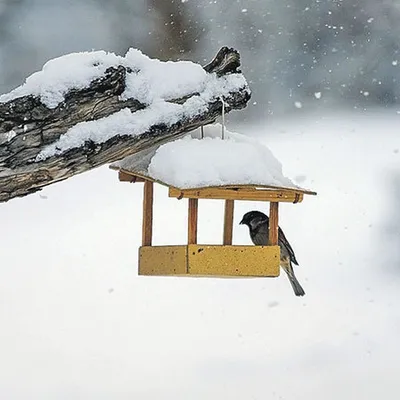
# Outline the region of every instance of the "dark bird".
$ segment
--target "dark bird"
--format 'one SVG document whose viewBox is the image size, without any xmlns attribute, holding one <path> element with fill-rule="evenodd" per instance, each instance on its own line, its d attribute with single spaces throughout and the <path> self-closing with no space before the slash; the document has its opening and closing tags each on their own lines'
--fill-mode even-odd
<svg viewBox="0 0 400 400">
<path fill-rule="evenodd" d="M 280 247 L 280 264 L 284 271 L 286 272 L 293 289 L 296 296 L 302 296 L 306 294 L 295 276 L 292 264 L 298 265 L 294 252 L 290 244 L 286 238 L 281 228 L 279 226 L 278 235 L 278 243 Z M 244 215 L 240 223 L 248 226 L 249 228 L 251 240 L 256 245 L 268 245 L 269 225 L 269 217 L 263 213 L 258 211 L 250 211 Z"/>
</svg>

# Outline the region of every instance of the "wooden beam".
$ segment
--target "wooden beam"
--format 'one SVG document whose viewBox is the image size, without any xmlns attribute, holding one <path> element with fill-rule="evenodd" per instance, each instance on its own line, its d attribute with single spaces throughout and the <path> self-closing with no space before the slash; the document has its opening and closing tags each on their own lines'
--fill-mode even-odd
<svg viewBox="0 0 400 400">
<path fill-rule="evenodd" d="M 303 188 L 293 188 L 281 186 L 265 185 L 260 184 L 252 185 L 246 184 L 248 185 L 234 185 L 230 184 L 232 185 L 224 185 L 223 188 L 235 189 L 248 190 L 277 190 L 302 193 L 309 195 L 317 195 L 317 193 Z M 196 188 L 199 189 L 203 189 L 201 188 Z M 204 188 L 208 188 L 210 187 L 206 187 Z"/>
<path fill-rule="evenodd" d="M 278 215 L 278 211 L 279 203 L 277 202 L 272 202 L 270 203 L 269 224 L 269 245 L 271 246 L 278 245 L 278 224 L 279 220 Z"/>
<path fill-rule="evenodd" d="M 123 171 L 119 171 L 118 175 L 119 177 L 119 181 L 124 182 L 128 182 L 132 183 L 139 182 L 144 182 L 145 180 L 132 174 L 129 174 Z"/>
<path fill-rule="evenodd" d="M 233 228 L 234 206 L 234 200 L 225 200 L 224 219 L 223 243 L 223 245 L 232 245 L 233 232 Z"/>
<path fill-rule="evenodd" d="M 152 236 L 153 214 L 153 182 L 149 181 L 144 181 L 143 205 L 143 209 L 142 232 L 142 246 L 152 246 Z"/>
<path fill-rule="evenodd" d="M 170 187 L 169 190 L 169 197 L 182 198 L 205 199 L 216 199 L 239 200 L 260 201 L 283 202 L 301 202 L 303 199 L 303 193 L 299 193 L 295 191 L 285 190 L 271 190 L 265 189 L 255 190 L 251 190 L 247 188 L 216 188 L 190 189 L 182 190 Z"/>
<path fill-rule="evenodd" d="M 188 205 L 188 244 L 196 244 L 197 242 L 197 235 L 198 213 L 198 200 L 196 199 L 191 199 L 190 197 Z"/>
</svg>

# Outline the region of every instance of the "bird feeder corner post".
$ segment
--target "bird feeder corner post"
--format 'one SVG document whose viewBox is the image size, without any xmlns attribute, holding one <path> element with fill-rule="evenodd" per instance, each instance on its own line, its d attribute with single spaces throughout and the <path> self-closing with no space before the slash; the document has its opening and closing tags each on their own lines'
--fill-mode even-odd
<svg viewBox="0 0 400 400">
<path fill-rule="evenodd" d="M 152 246 L 153 210 L 153 182 L 146 179 L 144 183 L 143 200 L 143 209 L 142 232 L 142 246 Z"/>
<path fill-rule="evenodd" d="M 233 231 L 234 208 L 234 200 L 225 200 L 224 219 L 223 241 L 223 245 L 232 245 Z"/>
<path fill-rule="evenodd" d="M 270 246 L 274 246 L 278 245 L 278 226 L 279 220 L 278 216 L 279 204 L 278 202 L 270 202 L 269 224 L 269 244 Z"/>
<path fill-rule="evenodd" d="M 189 198 L 188 201 L 188 244 L 197 244 L 197 236 L 198 216 L 198 199 L 193 198 Z"/>
</svg>

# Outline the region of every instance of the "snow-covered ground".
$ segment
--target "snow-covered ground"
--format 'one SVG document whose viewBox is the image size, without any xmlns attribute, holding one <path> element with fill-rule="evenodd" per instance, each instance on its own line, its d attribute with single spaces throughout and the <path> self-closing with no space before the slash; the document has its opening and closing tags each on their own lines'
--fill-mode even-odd
<svg viewBox="0 0 400 400">
<path fill-rule="evenodd" d="M 137 277 L 137 254 L 141 230 L 141 184 L 119 183 L 115 172 L 104 167 L 47 188 L 40 193 L 0 205 L 1 232 L 0 299 L 0 398 L 5 399 L 53 400 L 58 399 L 224 399 L 355 400 L 398 399 L 400 347 L 400 282 L 399 265 L 393 265 L 399 250 L 399 240 L 387 244 L 383 229 L 390 223 L 392 175 L 400 172 L 400 116 L 394 110 L 367 115 L 337 113 L 264 123 L 234 130 L 262 139 L 283 163 L 284 173 L 300 185 L 318 191 L 318 197 L 307 197 L 300 205 L 282 204 L 280 223 L 292 244 L 300 264 L 295 271 L 307 294 L 303 299 L 295 297 L 285 275 L 274 279 L 225 280 Z M 183 243 L 186 237 L 186 202 L 167 198 L 166 189 L 156 189 L 155 222 L 155 243 Z M 219 242 L 222 232 L 222 202 L 204 202 L 200 203 L 200 242 Z M 237 225 L 244 212 L 267 206 L 253 203 L 238 203 L 235 216 L 234 243 L 250 243 L 247 228 Z"/>
</svg>

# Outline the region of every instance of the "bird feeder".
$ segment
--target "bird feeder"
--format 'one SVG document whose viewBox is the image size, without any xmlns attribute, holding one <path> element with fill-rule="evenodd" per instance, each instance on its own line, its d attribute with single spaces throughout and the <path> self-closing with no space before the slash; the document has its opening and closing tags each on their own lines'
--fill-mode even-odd
<svg viewBox="0 0 400 400">
<path fill-rule="evenodd" d="M 302 202 L 305 195 L 315 195 L 316 193 L 300 188 L 279 187 L 270 185 L 231 184 L 193 188 L 181 188 L 150 176 L 147 170 L 150 161 L 155 149 L 131 155 L 129 162 L 119 162 L 109 167 L 118 171 L 120 182 L 143 183 L 142 245 L 139 249 L 139 275 L 154 276 L 232 277 L 278 277 L 280 272 L 280 250 L 278 242 L 279 202 L 296 203 Z M 168 196 L 180 200 L 187 199 L 188 206 L 187 229 L 187 243 L 180 245 L 170 245 L 154 246 L 152 241 L 153 223 L 153 200 L 155 183 L 168 187 Z M 234 208 L 235 200 L 269 202 L 269 243 L 265 246 L 243 245 L 232 245 Z M 197 240 L 198 218 L 198 206 L 199 200 L 207 201 L 211 199 L 223 200 L 225 204 L 224 212 L 222 244 L 199 244 Z"/>
</svg>

